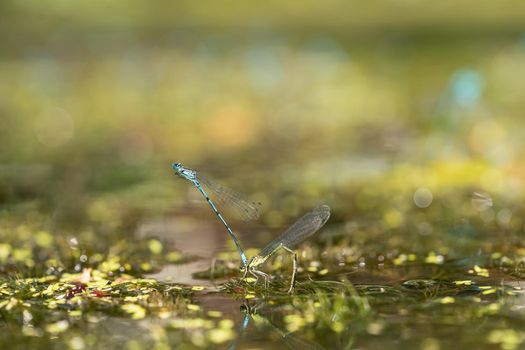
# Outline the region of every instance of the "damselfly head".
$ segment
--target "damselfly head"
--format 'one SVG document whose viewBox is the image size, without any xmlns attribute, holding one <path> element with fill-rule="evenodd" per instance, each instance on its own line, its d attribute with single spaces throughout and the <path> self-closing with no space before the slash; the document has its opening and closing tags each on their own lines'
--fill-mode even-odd
<svg viewBox="0 0 525 350">
<path fill-rule="evenodd" d="M 183 168 L 181 163 L 173 163 L 172 165 L 172 169 L 178 172 L 180 172 Z"/>
</svg>

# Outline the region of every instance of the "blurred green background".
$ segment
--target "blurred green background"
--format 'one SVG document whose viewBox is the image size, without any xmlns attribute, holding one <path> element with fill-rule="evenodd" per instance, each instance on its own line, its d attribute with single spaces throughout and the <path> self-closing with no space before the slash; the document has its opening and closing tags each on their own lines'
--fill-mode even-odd
<svg viewBox="0 0 525 350">
<path fill-rule="evenodd" d="M 362 243 L 388 237 L 387 242 L 412 250 L 433 248 L 442 239 L 441 228 L 450 233 L 448 220 L 468 219 L 498 233 L 510 228 L 518 245 L 524 225 L 521 218 L 525 167 L 522 122 L 525 105 L 525 5 L 520 1 L 372 1 L 364 3 L 339 1 L 287 3 L 162 1 L 3 1 L 0 6 L 0 208 L 4 221 L 15 216 L 55 229 L 108 224 L 107 233 L 134 231 L 141 220 L 194 214 L 187 204 L 196 198 L 192 187 L 175 179 L 169 165 L 178 160 L 264 202 L 265 214 L 261 226 L 277 229 L 317 203 L 324 202 L 333 206 L 333 221 L 347 234 L 366 229 Z M 507 235 L 474 236 L 477 245 L 509 241 Z M 494 199 L 494 206 L 476 204 Z M 482 193 L 482 198 L 470 198 L 473 192 Z M 201 219 L 210 214 L 203 205 Z M 457 244 L 456 233 L 448 237 Z"/>
</svg>

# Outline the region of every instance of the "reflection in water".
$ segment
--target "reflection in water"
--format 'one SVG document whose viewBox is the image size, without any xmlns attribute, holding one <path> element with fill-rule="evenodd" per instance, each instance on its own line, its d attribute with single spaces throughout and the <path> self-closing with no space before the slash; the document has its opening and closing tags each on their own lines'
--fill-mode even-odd
<svg viewBox="0 0 525 350">
<path fill-rule="evenodd" d="M 277 326 L 266 317 L 260 313 L 260 309 L 265 306 L 265 301 L 251 306 L 249 300 L 246 300 L 243 306 L 241 306 L 241 312 L 244 314 L 237 337 L 231 345 L 230 344 L 229 350 L 235 350 L 241 341 L 247 338 L 250 342 L 259 337 L 249 332 L 250 321 L 253 321 L 257 332 L 265 332 L 269 329 L 270 331 L 278 336 L 278 343 L 282 344 L 285 348 L 295 350 L 321 350 L 325 348 L 314 342 L 302 338 L 298 336 L 293 332 L 287 332 Z M 268 339 L 270 335 L 266 335 L 265 338 Z"/>
<path fill-rule="evenodd" d="M 147 274 L 146 277 L 155 279 L 159 281 L 168 282 L 175 282 L 178 284 L 194 285 L 211 286 L 215 285 L 216 281 L 205 279 L 194 279 L 193 274 L 206 270 L 210 267 L 210 260 L 205 260 L 201 259 L 193 262 L 181 264 L 171 265 L 170 264 L 163 266 L 161 271 L 153 274 Z"/>
</svg>

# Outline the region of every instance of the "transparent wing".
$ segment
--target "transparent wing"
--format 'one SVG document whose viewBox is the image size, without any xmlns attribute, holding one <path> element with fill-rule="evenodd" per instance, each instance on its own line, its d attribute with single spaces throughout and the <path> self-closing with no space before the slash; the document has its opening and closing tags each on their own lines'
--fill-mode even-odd
<svg viewBox="0 0 525 350">
<path fill-rule="evenodd" d="M 306 214 L 298 220 L 282 234 L 270 242 L 267 246 L 263 248 L 259 254 L 261 256 L 265 256 L 271 254 L 281 243 L 288 248 L 293 249 L 315 233 L 326 223 L 330 216 L 330 208 L 326 205 L 321 205 Z"/>
<path fill-rule="evenodd" d="M 473 192 L 471 200 L 471 203 L 474 208 L 479 211 L 483 211 L 493 206 L 493 201 L 490 195 L 486 193 L 482 192 Z"/>
<path fill-rule="evenodd" d="M 227 210 L 231 210 L 235 212 L 239 218 L 245 221 L 255 220 L 259 218 L 262 211 L 262 207 L 261 203 L 250 200 L 241 194 L 222 185 L 206 177 L 199 176 L 199 181 L 217 202 L 220 207 Z"/>
</svg>

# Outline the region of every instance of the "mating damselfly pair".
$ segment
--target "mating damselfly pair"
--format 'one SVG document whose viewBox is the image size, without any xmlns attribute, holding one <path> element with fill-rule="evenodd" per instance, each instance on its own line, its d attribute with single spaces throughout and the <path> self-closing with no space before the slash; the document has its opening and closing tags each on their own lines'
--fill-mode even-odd
<svg viewBox="0 0 525 350">
<path fill-rule="evenodd" d="M 327 221 L 330 215 L 330 208 L 326 205 L 320 205 L 304 215 L 285 231 L 284 233 L 277 237 L 268 244 L 255 256 L 248 260 L 244 251 L 238 239 L 231 228 L 227 223 L 215 204 L 210 198 L 207 191 L 213 193 L 219 203 L 236 209 L 244 219 L 255 219 L 259 217 L 261 212 L 261 204 L 247 200 L 242 196 L 235 192 L 224 187 L 217 183 L 199 175 L 196 171 L 185 167 L 180 163 L 174 163 L 172 166 L 173 170 L 181 177 L 191 182 L 198 189 L 214 212 L 219 220 L 225 227 L 228 234 L 234 242 L 239 253 L 242 262 L 241 271 L 244 272 L 244 278 L 249 273 L 257 279 L 263 277 L 267 287 L 269 275 L 259 270 L 259 266 L 263 264 L 271 257 L 281 249 L 293 255 L 293 269 L 290 286 L 288 292 L 291 293 L 294 287 L 297 270 L 297 254 L 294 250 L 296 247 L 318 231 Z"/>
</svg>

